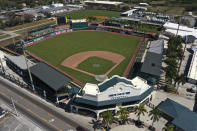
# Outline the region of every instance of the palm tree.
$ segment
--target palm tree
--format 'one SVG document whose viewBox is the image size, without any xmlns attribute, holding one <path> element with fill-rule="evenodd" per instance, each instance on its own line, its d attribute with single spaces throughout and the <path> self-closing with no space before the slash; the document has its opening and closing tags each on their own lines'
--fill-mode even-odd
<svg viewBox="0 0 197 131">
<path fill-rule="evenodd" d="M 107 131 L 108 130 L 110 129 L 110 125 L 113 123 L 114 119 L 114 118 L 113 114 L 111 110 L 107 110 L 107 111 L 102 113 L 103 118 L 102 122 L 105 126 Z"/>
<path fill-rule="evenodd" d="M 180 74 L 182 75 L 177 75 L 175 79 L 175 88 L 176 86 L 176 82 L 178 85 L 177 86 L 176 93 L 178 93 L 179 86 L 180 84 L 183 85 L 186 83 L 186 78 L 184 74 Z"/>
<path fill-rule="evenodd" d="M 97 129 L 102 129 L 103 126 L 101 120 L 93 120 L 92 118 L 92 122 L 89 123 L 94 125 L 93 126 L 94 131 Z"/>
<path fill-rule="evenodd" d="M 138 104 L 140 105 L 136 107 L 136 111 L 135 114 L 137 115 L 138 119 L 138 123 L 140 123 L 140 118 L 142 114 L 144 116 L 147 111 L 145 107 L 144 108 L 144 104 Z"/>
<path fill-rule="evenodd" d="M 118 115 L 120 115 L 119 118 L 121 120 L 121 124 L 125 124 L 126 120 L 128 120 L 128 116 L 129 112 L 128 113 L 127 108 L 121 107 L 118 108 L 121 110 L 118 111 Z"/>
<path fill-rule="evenodd" d="M 162 130 L 167 131 L 173 131 L 174 129 L 174 125 L 172 124 L 168 124 L 166 127 L 162 128 Z"/>
<path fill-rule="evenodd" d="M 153 129 L 153 124 L 157 121 L 159 121 L 160 116 L 160 112 L 155 106 L 149 113 L 149 117 L 150 117 L 152 121 L 152 125 L 151 125 Z"/>
</svg>

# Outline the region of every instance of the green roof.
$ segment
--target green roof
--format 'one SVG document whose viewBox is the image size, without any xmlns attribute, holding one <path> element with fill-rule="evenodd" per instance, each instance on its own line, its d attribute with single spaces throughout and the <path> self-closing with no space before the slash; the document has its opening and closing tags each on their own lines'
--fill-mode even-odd
<svg viewBox="0 0 197 131">
<path fill-rule="evenodd" d="M 30 70 L 33 75 L 34 76 L 41 80 L 43 82 L 47 85 L 52 89 L 55 91 L 57 91 L 63 87 L 64 87 L 70 83 L 73 80 L 64 74 L 60 72 L 48 65 L 42 62 L 41 62 L 36 65 L 30 68 Z"/>
<path fill-rule="evenodd" d="M 170 116 L 175 119 L 172 121 L 172 125 L 173 124 L 178 127 L 184 130 L 185 131 L 197 131 L 197 113 L 193 112 L 189 109 L 182 105 L 168 98 L 166 100 L 162 102 L 158 105 L 158 109 L 160 110 L 166 114 Z"/>
<path fill-rule="evenodd" d="M 125 79 L 117 77 L 113 77 L 113 78 L 101 84 L 99 84 L 99 88 L 100 92 L 102 92 L 111 87 L 115 85 L 120 82 L 122 82 L 129 85 L 134 85 L 131 83 L 132 82 Z"/>
</svg>

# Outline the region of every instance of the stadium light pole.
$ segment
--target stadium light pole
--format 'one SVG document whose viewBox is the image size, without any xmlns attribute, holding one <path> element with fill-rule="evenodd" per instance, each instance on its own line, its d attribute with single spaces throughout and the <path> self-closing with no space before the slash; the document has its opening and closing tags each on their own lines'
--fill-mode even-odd
<svg viewBox="0 0 197 131">
<path fill-rule="evenodd" d="M 24 50 L 25 41 L 23 40 L 21 40 L 22 47 L 23 51 L 23 53 L 25 60 L 28 72 L 31 84 L 32 87 L 34 92 L 35 92 L 35 88 L 33 82 L 32 76 L 30 70 L 26 56 L 25 49 Z"/>
</svg>

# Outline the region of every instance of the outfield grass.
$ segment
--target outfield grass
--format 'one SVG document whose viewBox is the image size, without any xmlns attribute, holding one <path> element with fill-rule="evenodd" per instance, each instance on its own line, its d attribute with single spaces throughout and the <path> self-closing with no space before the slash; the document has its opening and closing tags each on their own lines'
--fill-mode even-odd
<svg viewBox="0 0 197 131">
<path fill-rule="evenodd" d="M 109 77 L 115 74 L 119 75 L 123 74 L 131 59 L 135 51 L 137 46 L 140 41 L 140 39 L 135 37 L 130 37 L 123 35 L 116 34 L 104 32 L 90 31 L 83 31 L 81 32 L 74 32 L 60 35 L 51 39 L 46 40 L 40 43 L 33 46 L 27 48 L 27 51 L 28 50 L 38 56 L 64 71 L 74 77 L 85 83 L 87 82 L 96 83 L 96 82 L 95 78 L 80 72 L 71 69 L 63 66 L 62 67 L 61 62 L 70 56 L 71 56 L 77 53 L 87 51 L 108 51 L 116 53 L 121 55 L 125 57 L 124 61 L 111 72 L 108 77 Z"/>
<path fill-rule="evenodd" d="M 91 57 L 87 59 L 78 65 L 77 68 L 93 74 L 98 75 L 102 75 L 104 74 L 111 68 L 116 64 L 111 61 L 104 59 L 96 57 Z"/>
<path fill-rule="evenodd" d="M 69 14 L 66 14 L 66 16 L 72 19 L 81 19 L 92 16 L 100 16 L 115 17 L 120 16 L 120 12 L 111 11 L 101 10 L 81 10 L 83 11 L 73 12 Z"/>
</svg>

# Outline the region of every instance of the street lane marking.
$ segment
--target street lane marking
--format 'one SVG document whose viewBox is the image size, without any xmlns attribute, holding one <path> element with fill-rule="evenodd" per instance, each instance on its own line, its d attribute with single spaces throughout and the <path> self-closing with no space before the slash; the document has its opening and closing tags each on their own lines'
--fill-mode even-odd
<svg viewBox="0 0 197 131">
<path fill-rule="evenodd" d="M 16 95 L 21 98 L 21 99 L 26 101 L 31 104 L 33 104 L 33 106 L 43 110 L 45 112 L 51 117 L 61 121 L 71 128 L 75 128 L 73 126 L 68 123 L 67 123 L 64 121 L 58 118 L 52 114 L 50 113 L 46 110 L 33 103 L 27 99 L 26 99 L 23 97 L 19 95 L 13 91 L 8 88 L 7 88 L 3 87 L 10 92 L 14 93 Z M 14 88 L 15 88 L 15 87 L 14 86 Z M 16 90 L 17 90 L 17 89 L 16 88 Z M 23 93 L 23 92 L 22 91 L 22 93 Z M 33 97 L 34 97 L 34 96 L 33 95 Z"/>
<path fill-rule="evenodd" d="M 27 111 L 31 113 L 37 117 L 41 120 L 52 126 L 54 128 L 58 130 L 59 131 L 63 131 L 63 130 L 58 128 L 54 125 L 49 122 L 47 121 L 49 120 L 47 120 L 42 117 L 41 117 L 37 114 L 33 112 L 28 108 L 27 108 L 23 105 L 19 103 L 15 100 L 14 101 L 13 99 L 14 103 L 18 104 L 18 106 L 19 106 Z M 1 92 L 0 93 L 0 94 L 8 99 L 10 99 L 10 98 Z"/>
</svg>

